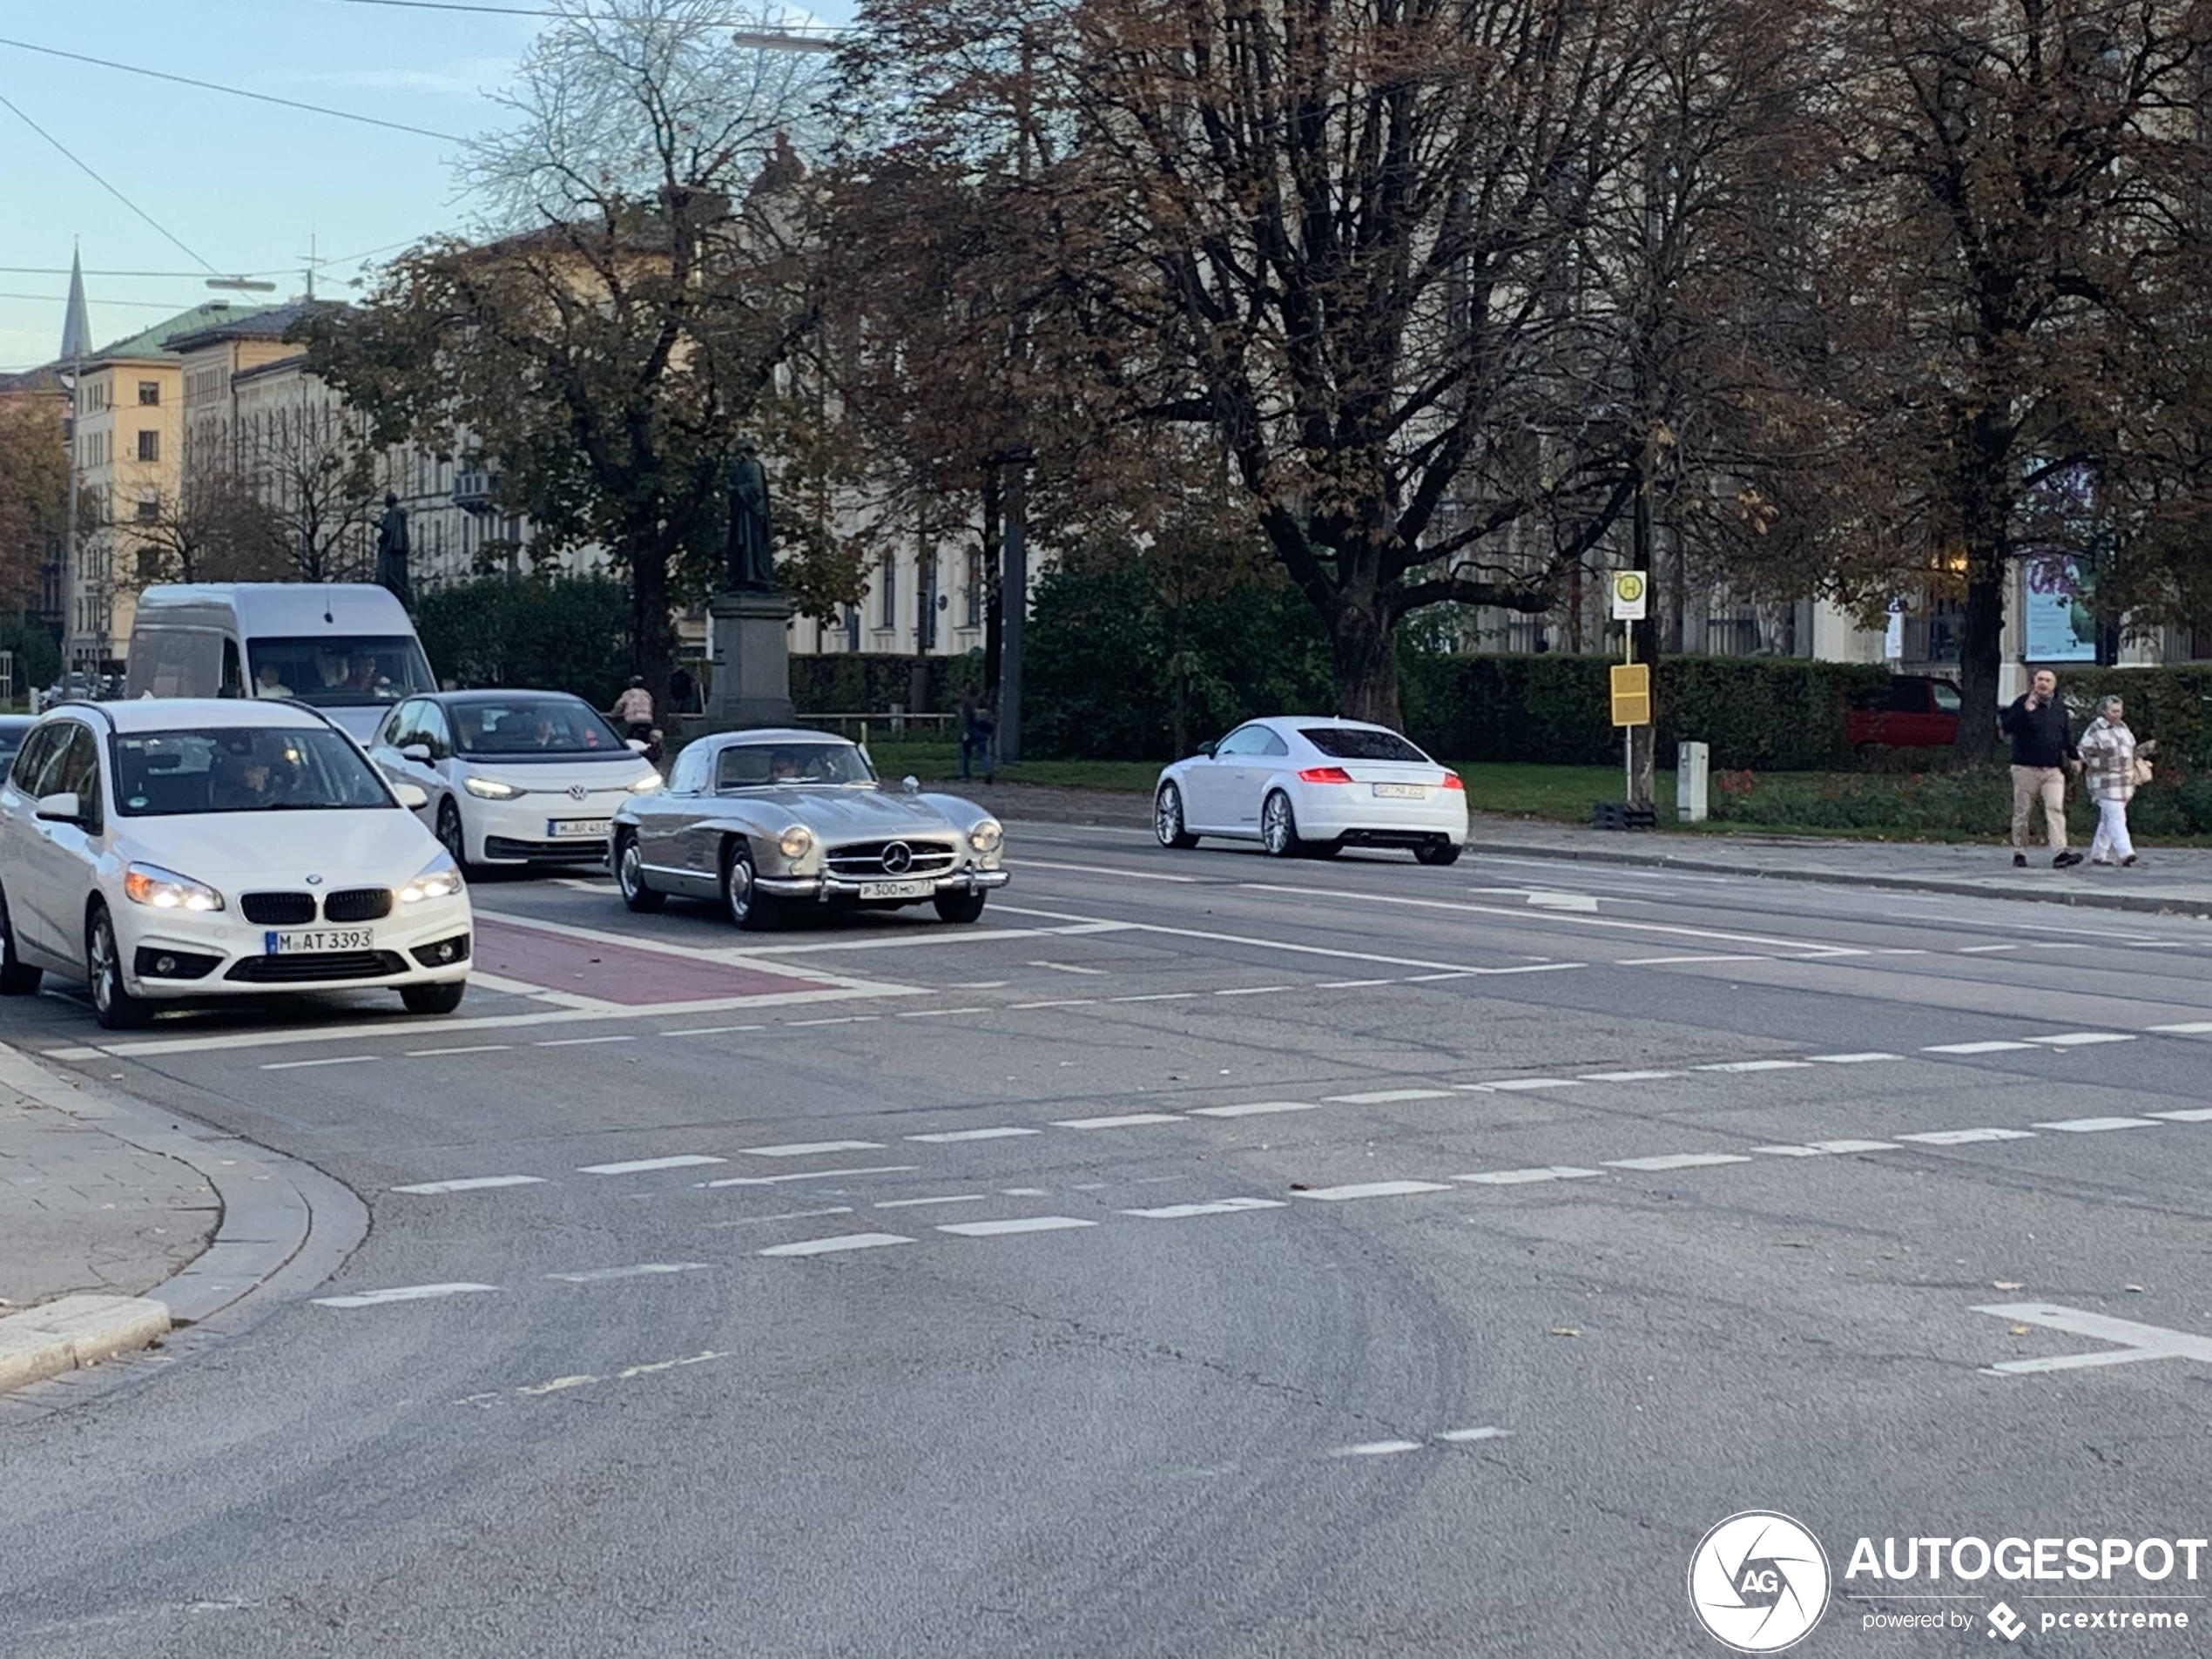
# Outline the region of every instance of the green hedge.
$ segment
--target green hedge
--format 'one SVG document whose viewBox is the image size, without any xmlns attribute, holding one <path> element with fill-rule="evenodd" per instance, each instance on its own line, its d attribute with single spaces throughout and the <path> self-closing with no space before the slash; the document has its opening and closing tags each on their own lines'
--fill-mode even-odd
<svg viewBox="0 0 2212 1659">
<path fill-rule="evenodd" d="M 435 673 L 463 686 L 504 685 L 566 691 L 583 697 L 602 710 L 610 706 L 631 672 L 631 600 L 627 585 L 611 577 L 586 577 L 558 579 L 489 577 L 442 587 L 421 595 L 415 610 L 416 627 Z"/>
<path fill-rule="evenodd" d="M 2004 839 L 2009 833 L 2012 798 L 2009 769 L 1998 764 L 1983 767 L 1903 774 L 1764 774 L 1735 770 L 1715 774 L 1710 796 L 1711 817 L 1719 821 L 1747 825 Z M 2131 832 L 2153 838 L 2212 834 L 2212 772 L 2162 765 L 2154 783 L 2139 790 L 2128 807 Z M 2075 844 L 2085 844 L 2094 829 L 2096 812 L 2078 781 L 2068 785 L 2067 815 Z M 2034 841 L 2041 843 L 2042 827 L 2040 807 L 2030 823 Z"/>
<path fill-rule="evenodd" d="M 1602 765 L 1620 758 L 1622 738 L 1609 719 L 1609 658 L 1563 655 L 1430 656 L 1410 653 L 1401 660 L 1401 701 L 1407 734 L 1430 751 L 1470 760 Z M 1879 665 L 1832 664 L 1795 658 L 1679 657 L 1662 659 L 1655 675 L 1660 759 L 1666 765 L 1680 740 L 1710 743 L 1715 767 L 1814 771 L 1851 765 L 1847 712 L 1852 695 L 1878 690 L 1889 677 Z"/>
<path fill-rule="evenodd" d="M 2096 698 L 2109 692 L 2125 698 L 2127 723 L 2139 739 L 2157 738 L 2159 764 L 2197 769 L 2212 767 L 2212 664 L 2189 666 L 2123 668 L 2059 666 L 2062 698 L 2068 708 L 2077 736 L 2094 716 Z"/>
<path fill-rule="evenodd" d="M 790 660 L 790 685 L 795 707 L 799 713 L 884 713 L 895 703 L 911 711 L 948 711 L 956 709 L 963 685 L 982 683 L 982 661 L 981 651 L 956 657 L 934 657 L 928 659 L 927 702 L 918 707 L 914 699 L 912 679 L 915 657 L 900 654 L 846 653 L 792 656 Z"/>
</svg>

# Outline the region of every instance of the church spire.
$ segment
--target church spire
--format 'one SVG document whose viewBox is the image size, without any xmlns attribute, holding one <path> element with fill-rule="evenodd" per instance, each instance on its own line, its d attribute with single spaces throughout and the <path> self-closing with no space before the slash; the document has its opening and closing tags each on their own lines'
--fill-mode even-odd
<svg viewBox="0 0 2212 1659">
<path fill-rule="evenodd" d="M 63 362 L 74 362 L 93 350 L 90 331 L 81 263 L 81 255 L 73 246 L 71 272 L 63 338 L 59 356 Z"/>
</svg>

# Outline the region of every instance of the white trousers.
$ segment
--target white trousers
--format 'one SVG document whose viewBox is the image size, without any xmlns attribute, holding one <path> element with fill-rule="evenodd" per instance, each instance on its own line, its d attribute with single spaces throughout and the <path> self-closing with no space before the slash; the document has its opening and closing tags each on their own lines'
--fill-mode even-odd
<svg viewBox="0 0 2212 1659">
<path fill-rule="evenodd" d="M 2101 861 L 2112 858 L 2123 859 L 2135 856 L 2127 822 L 2127 801 L 2100 798 L 2097 801 L 2099 819 L 2089 853 L 2091 860 Z"/>
</svg>

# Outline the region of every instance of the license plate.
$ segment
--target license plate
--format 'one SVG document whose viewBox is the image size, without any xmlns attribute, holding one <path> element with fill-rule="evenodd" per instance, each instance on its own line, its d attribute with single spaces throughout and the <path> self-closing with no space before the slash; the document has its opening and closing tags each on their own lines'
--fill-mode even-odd
<svg viewBox="0 0 2212 1659">
<path fill-rule="evenodd" d="M 862 900 L 921 898 L 932 895 L 935 889 L 935 882 L 926 880 L 870 881 L 860 883 L 860 896 Z"/>
<path fill-rule="evenodd" d="M 557 840 L 576 839 L 604 839 L 609 831 L 610 820 L 606 819 L 547 820 L 547 834 L 549 839 Z"/>
<path fill-rule="evenodd" d="M 265 933 L 265 955 L 275 955 L 367 950 L 374 948 L 374 929 L 366 928 L 271 931 Z"/>
<path fill-rule="evenodd" d="M 1425 799 L 1428 792 L 1427 786 L 1393 783 L 1379 783 L 1372 786 L 1373 793 L 1377 798 L 1417 799 Z"/>
</svg>

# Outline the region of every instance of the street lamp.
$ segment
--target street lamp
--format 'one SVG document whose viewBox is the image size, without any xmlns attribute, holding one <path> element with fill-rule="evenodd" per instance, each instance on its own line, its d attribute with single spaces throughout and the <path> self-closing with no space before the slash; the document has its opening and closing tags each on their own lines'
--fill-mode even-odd
<svg viewBox="0 0 2212 1659">
<path fill-rule="evenodd" d="M 205 286 L 211 289 L 264 293 L 274 291 L 276 286 L 273 281 L 237 276 L 233 277 L 212 277 L 206 280 Z"/>
</svg>

